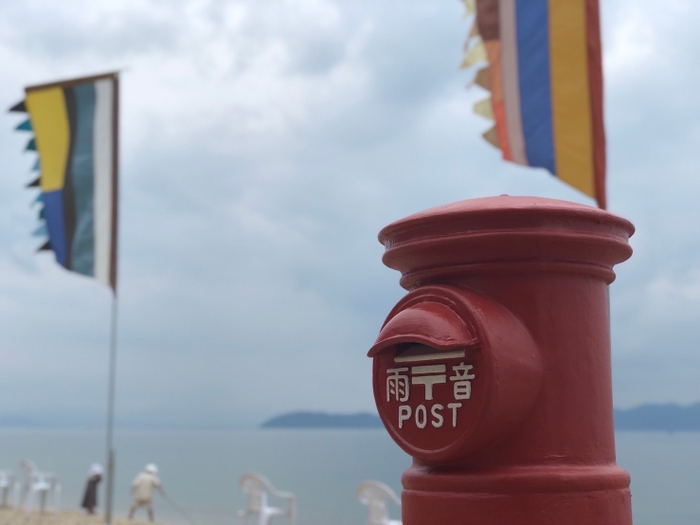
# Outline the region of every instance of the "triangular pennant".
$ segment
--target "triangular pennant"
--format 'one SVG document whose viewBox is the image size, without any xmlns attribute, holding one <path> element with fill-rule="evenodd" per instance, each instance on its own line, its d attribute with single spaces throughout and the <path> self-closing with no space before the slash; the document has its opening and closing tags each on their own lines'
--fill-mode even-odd
<svg viewBox="0 0 700 525">
<path fill-rule="evenodd" d="M 39 193 L 32 203 L 32 206 L 38 203 L 42 203 L 44 202 L 43 193 Z"/>
<path fill-rule="evenodd" d="M 27 120 L 21 123 L 15 128 L 16 130 L 25 131 L 30 131 L 34 130 L 32 128 L 30 119 L 27 119 Z"/>
<path fill-rule="evenodd" d="M 48 235 L 48 231 L 46 223 L 44 221 L 32 234 L 32 236 L 39 237 L 47 237 Z"/>
<path fill-rule="evenodd" d="M 501 149 L 500 141 L 496 127 L 494 126 L 482 134 L 483 138 L 488 142 L 497 148 Z"/>
<path fill-rule="evenodd" d="M 41 220 L 45 220 L 45 209 L 43 206 L 39 211 L 38 218 Z"/>
<path fill-rule="evenodd" d="M 27 143 L 26 150 L 29 151 L 36 151 L 36 141 L 34 137 L 30 139 L 31 140 Z"/>
<path fill-rule="evenodd" d="M 463 48 L 466 54 L 468 50 L 474 42 L 480 38 L 478 27 L 478 25 L 475 20 L 472 24 L 470 31 L 467 38 L 464 43 Z"/>
<path fill-rule="evenodd" d="M 494 120 L 493 109 L 491 99 L 490 97 L 476 103 L 474 106 L 474 111 L 477 115 L 481 116 L 490 120 Z"/>
<path fill-rule="evenodd" d="M 462 68 L 467 68 L 479 63 L 488 61 L 486 50 L 484 45 L 482 41 L 479 41 L 469 49 L 465 55 L 462 62 L 460 66 Z"/>
<path fill-rule="evenodd" d="M 49 240 L 47 240 L 44 244 L 37 249 L 37 252 L 44 251 L 48 251 L 52 250 L 52 248 Z"/>
<path fill-rule="evenodd" d="M 37 178 L 26 185 L 27 188 L 38 187 L 40 186 L 40 177 Z"/>
<path fill-rule="evenodd" d="M 24 99 L 20 101 L 20 102 L 16 104 L 7 111 L 11 112 L 22 112 L 26 113 L 27 112 Z"/>
<path fill-rule="evenodd" d="M 488 66 L 477 71 L 472 82 L 469 86 L 475 84 L 488 91 L 491 91 L 490 69 Z"/>
<path fill-rule="evenodd" d="M 40 160 L 41 159 L 37 158 L 33 167 L 31 171 L 39 171 L 40 169 Z"/>
<path fill-rule="evenodd" d="M 478 25 L 475 20 L 471 27 L 470 31 L 468 35 L 468 40 L 479 36 L 480 35 L 478 27 Z"/>
<path fill-rule="evenodd" d="M 479 25 L 475 21 L 472 25 L 472 27 L 469 31 L 469 37 L 467 38 L 473 38 L 479 36 Z"/>
<path fill-rule="evenodd" d="M 476 10 L 476 0 L 462 0 L 463 3 L 465 7 L 466 12 L 465 13 L 465 17 L 471 16 Z"/>
</svg>

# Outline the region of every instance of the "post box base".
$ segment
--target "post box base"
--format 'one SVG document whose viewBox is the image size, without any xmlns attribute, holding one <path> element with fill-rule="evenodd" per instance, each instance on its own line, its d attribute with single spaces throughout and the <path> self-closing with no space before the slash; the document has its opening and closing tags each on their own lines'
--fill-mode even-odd
<svg viewBox="0 0 700 525">
<path fill-rule="evenodd" d="M 462 525 L 632 525 L 631 495 L 629 488 L 578 493 L 536 494 L 482 494 L 428 493 L 416 491 L 404 491 L 402 497 L 403 525 L 432 525 L 439 524 Z"/>
<path fill-rule="evenodd" d="M 632 525 L 631 494 L 629 488 L 629 475 L 615 464 L 606 466 L 572 467 L 539 467 L 463 474 L 431 472 L 414 467 L 404 473 L 402 499 L 403 525 Z"/>
</svg>

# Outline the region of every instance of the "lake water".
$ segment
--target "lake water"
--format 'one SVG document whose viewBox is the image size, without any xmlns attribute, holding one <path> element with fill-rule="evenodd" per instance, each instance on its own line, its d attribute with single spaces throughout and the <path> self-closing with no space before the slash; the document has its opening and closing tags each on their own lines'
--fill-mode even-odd
<svg viewBox="0 0 700 525">
<path fill-rule="evenodd" d="M 400 493 L 400 474 L 409 466 L 409 458 L 394 444 L 383 430 L 259 430 L 237 431 L 130 431 L 116 432 L 117 460 L 115 514 L 125 515 L 130 504 L 129 485 L 136 473 L 148 462 L 157 462 L 164 486 L 170 498 L 186 510 L 195 521 L 204 525 L 231 525 L 238 522 L 235 513 L 246 503 L 238 487 L 238 479 L 246 470 L 264 473 L 278 488 L 295 492 L 298 500 L 299 525 L 364 525 L 366 510 L 357 500 L 355 494 L 358 484 L 365 479 L 380 479 Z M 634 521 L 636 525 L 700 525 L 700 433 L 618 432 L 617 437 L 618 463 L 632 474 Z M 64 507 L 78 508 L 87 467 L 94 461 L 103 462 L 104 434 L 97 431 L 0 429 L 0 468 L 16 469 L 20 458 L 30 458 L 41 468 L 58 473 L 63 489 Z M 155 506 L 157 519 L 175 524 L 187 522 L 174 508 L 157 496 Z M 396 518 L 399 510 L 391 509 Z"/>
</svg>

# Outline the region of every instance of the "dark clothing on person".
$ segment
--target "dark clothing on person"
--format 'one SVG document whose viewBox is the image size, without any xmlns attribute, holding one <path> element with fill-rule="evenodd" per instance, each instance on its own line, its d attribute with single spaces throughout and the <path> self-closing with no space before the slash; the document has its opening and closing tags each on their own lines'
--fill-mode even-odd
<svg viewBox="0 0 700 525">
<path fill-rule="evenodd" d="M 94 509 L 97 505 L 97 491 L 98 485 L 101 480 L 101 475 L 97 474 L 90 477 L 87 482 L 86 486 L 83 501 L 81 506 L 89 511 L 87 512 L 93 513 Z"/>
</svg>

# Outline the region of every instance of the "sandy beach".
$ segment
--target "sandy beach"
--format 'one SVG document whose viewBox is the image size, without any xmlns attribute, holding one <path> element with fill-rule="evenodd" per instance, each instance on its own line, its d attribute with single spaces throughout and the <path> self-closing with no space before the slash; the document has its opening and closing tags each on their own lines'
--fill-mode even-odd
<svg viewBox="0 0 700 525">
<path fill-rule="evenodd" d="M 104 525 L 104 517 L 100 514 L 89 516 L 79 511 L 71 510 L 63 510 L 58 513 L 49 511 L 43 514 L 36 512 L 28 515 L 23 511 L 12 508 L 0 508 L 0 525 Z M 149 522 L 140 520 L 130 520 L 114 516 L 112 521 L 113 525 L 150 525 Z"/>
</svg>

